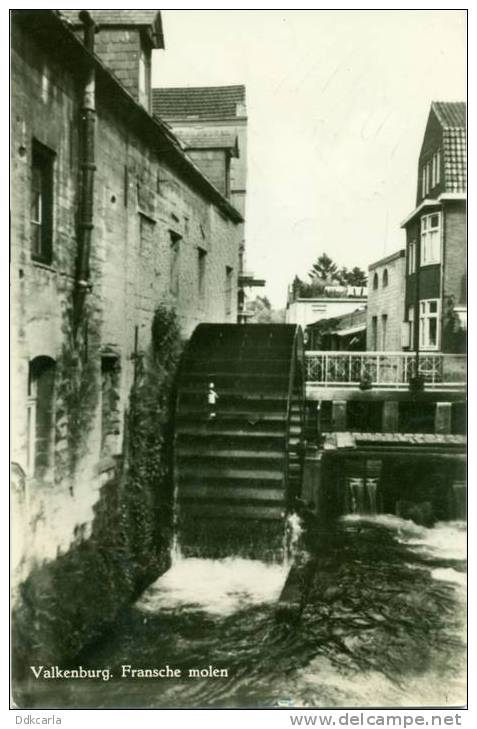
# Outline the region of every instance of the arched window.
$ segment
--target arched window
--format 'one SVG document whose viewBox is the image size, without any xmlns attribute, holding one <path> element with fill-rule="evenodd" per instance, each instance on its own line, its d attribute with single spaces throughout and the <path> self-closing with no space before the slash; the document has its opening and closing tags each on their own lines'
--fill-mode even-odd
<svg viewBox="0 0 477 729">
<path fill-rule="evenodd" d="M 47 356 L 39 356 L 31 361 L 29 367 L 27 424 L 28 440 L 28 470 L 31 475 L 38 477 L 42 477 L 50 466 L 52 449 L 53 433 L 53 415 L 54 395 L 55 361 Z"/>
<path fill-rule="evenodd" d="M 386 269 L 384 269 L 383 276 L 383 287 L 387 287 L 388 285 L 388 270 Z"/>
<path fill-rule="evenodd" d="M 373 279 L 373 288 L 374 290 L 378 289 L 378 285 L 379 283 L 378 279 L 378 275 L 379 274 L 375 273 Z"/>
</svg>

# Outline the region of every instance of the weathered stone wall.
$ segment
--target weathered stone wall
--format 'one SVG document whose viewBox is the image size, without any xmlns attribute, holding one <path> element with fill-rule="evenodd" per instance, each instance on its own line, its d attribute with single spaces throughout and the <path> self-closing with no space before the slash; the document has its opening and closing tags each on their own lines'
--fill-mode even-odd
<svg viewBox="0 0 477 729">
<path fill-rule="evenodd" d="M 14 581 L 23 597 L 20 635 L 25 639 L 29 619 L 39 620 L 34 600 L 44 600 L 51 610 L 59 611 L 57 593 L 69 569 L 68 590 L 80 600 L 92 566 L 87 560 L 100 559 L 107 543 L 109 556 L 98 574 L 106 574 L 119 542 L 130 573 L 126 595 L 130 597 L 146 574 L 149 580 L 166 568 L 167 529 L 162 535 L 147 528 L 152 514 L 157 515 L 157 492 L 170 487 L 163 459 L 163 433 L 177 357 L 168 356 L 174 345 L 170 341 L 158 360 L 151 333 L 158 308 L 165 318 L 173 310 L 181 330 L 175 330 L 175 345 L 188 336 L 199 321 L 224 321 L 229 299 L 229 320 L 235 321 L 240 229 L 189 182 L 185 172 L 164 161 L 159 144 L 133 128 L 111 93 L 102 96 L 98 85 L 95 139 L 94 224 L 90 262 L 90 288 L 78 327 L 73 324 L 73 297 L 77 251 L 77 230 L 81 78 L 57 62 L 14 22 L 12 26 L 12 454 L 14 464 L 15 554 Z M 40 355 L 54 362 L 55 379 L 50 462 L 39 478 L 28 461 L 29 364 Z M 30 251 L 32 151 L 33 139 L 47 146 L 53 154 L 53 254 L 48 266 L 32 260 Z M 130 419 L 134 394 L 136 410 L 144 396 L 161 418 L 161 429 L 152 424 L 145 441 L 158 448 L 157 467 L 142 488 L 135 476 L 132 501 L 121 499 L 129 490 L 139 451 L 131 451 Z M 54 625 L 78 631 L 77 639 L 67 645 L 60 640 L 57 651 L 69 653 L 90 637 L 96 609 L 87 608 L 82 626 L 74 625 L 74 610 L 53 621 Z M 111 511 L 134 526 L 135 534 L 151 534 L 134 554 L 132 530 L 122 525 L 119 538 L 99 515 Z M 111 591 L 111 602 L 105 613 L 110 620 L 122 582 L 113 575 L 97 588 Z M 156 383 L 150 371 L 168 359 L 168 369 Z M 171 239 L 180 241 L 173 268 Z M 145 391 L 139 387 L 145 372 L 151 378 Z M 170 503 L 160 519 L 170 519 Z M 171 287 L 171 272 L 178 279 Z M 26 649 L 20 638 L 20 653 Z"/>
</svg>

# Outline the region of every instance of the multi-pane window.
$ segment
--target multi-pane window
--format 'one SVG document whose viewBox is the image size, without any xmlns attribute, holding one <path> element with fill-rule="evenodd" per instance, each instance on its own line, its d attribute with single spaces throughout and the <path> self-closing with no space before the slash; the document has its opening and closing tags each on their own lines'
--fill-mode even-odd
<svg viewBox="0 0 477 729">
<path fill-rule="evenodd" d="M 421 178 L 421 189 L 422 197 L 425 197 L 434 187 L 440 183 L 441 154 L 439 149 L 433 155 L 431 159 L 426 162 L 422 167 Z"/>
<path fill-rule="evenodd" d="M 421 241 L 420 262 L 421 266 L 433 264 L 440 262 L 440 213 L 438 212 L 421 217 Z"/>
<path fill-rule="evenodd" d="M 440 150 L 437 150 L 434 154 L 432 158 L 432 181 L 431 179 L 432 188 L 440 183 Z"/>
<path fill-rule="evenodd" d="M 55 373 L 55 361 L 48 357 L 40 356 L 31 361 L 29 368 L 27 414 L 27 435 L 28 443 L 27 464 L 30 475 L 41 478 L 48 470 L 51 460 L 53 433 L 54 381 Z"/>
<path fill-rule="evenodd" d="M 429 161 L 423 165 L 422 170 L 422 197 L 424 197 L 428 194 L 430 190 L 431 172 L 431 166 Z"/>
<path fill-rule="evenodd" d="M 416 254 L 417 244 L 415 240 L 414 240 L 409 243 L 408 250 L 408 275 L 415 273 L 416 269 Z"/>
<path fill-rule="evenodd" d="M 439 345 L 439 299 L 429 299 L 419 301 L 419 340 L 421 349 L 432 350 L 438 349 Z"/>
<path fill-rule="evenodd" d="M 52 152 L 34 140 L 32 150 L 31 186 L 30 197 L 31 248 L 31 255 L 34 260 L 49 264 L 52 258 L 52 233 L 53 211 L 53 164 L 54 156 Z"/>
</svg>

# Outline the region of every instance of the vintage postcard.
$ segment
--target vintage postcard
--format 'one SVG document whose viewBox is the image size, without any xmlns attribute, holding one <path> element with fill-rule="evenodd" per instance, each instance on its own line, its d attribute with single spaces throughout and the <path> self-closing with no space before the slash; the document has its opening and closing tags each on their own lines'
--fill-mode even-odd
<svg viewBox="0 0 477 729">
<path fill-rule="evenodd" d="M 300 709 L 327 711 L 446 709 L 455 725 L 467 703 L 467 489 L 466 485 L 467 283 L 467 15 L 465 10 L 291 10 L 19 9 L 10 11 L 11 225 L 11 705 L 26 724 L 25 711 L 73 709 L 286 709 L 294 724 L 309 723 Z"/>
</svg>

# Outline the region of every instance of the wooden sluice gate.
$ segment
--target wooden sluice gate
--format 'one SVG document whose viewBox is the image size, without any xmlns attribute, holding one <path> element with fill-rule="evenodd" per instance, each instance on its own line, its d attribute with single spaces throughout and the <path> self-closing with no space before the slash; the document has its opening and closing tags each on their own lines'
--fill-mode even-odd
<svg viewBox="0 0 477 729">
<path fill-rule="evenodd" d="M 175 417 L 174 472 L 177 512 L 177 530 L 182 552 L 187 555 L 221 557 L 236 554 L 252 557 L 272 557 L 282 551 L 286 514 L 293 510 L 295 499 L 300 495 L 303 465 L 304 399 L 303 344 L 301 329 L 294 325 L 269 325 L 201 324 L 194 331 L 182 359 L 179 378 Z"/>
</svg>

